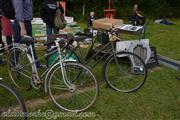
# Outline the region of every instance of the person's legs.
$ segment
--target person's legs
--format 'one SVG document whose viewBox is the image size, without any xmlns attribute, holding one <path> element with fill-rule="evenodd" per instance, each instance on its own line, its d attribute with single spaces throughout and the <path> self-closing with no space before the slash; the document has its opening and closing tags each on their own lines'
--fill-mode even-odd
<svg viewBox="0 0 180 120">
<path fill-rule="evenodd" d="M 19 43 L 21 38 L 20 31 L 20 27 L 18 21 L 16 21 L 13 23 L 14 37 L 14 43 Z"/>
<path fill-rule="evenodd" d="M 6 36 L 6 42 L 8 46 L 9 49 L 13 47 L 11 46 L 12 44 L 12 36 Z"/>
<path fill-rule="evenodd" d="M 146 21 L 145 17 L 142 17 L 138 16 L 139 24 L 140 25 L 144 26 L 143 25 L 145 24 L 145 19 Z"/>
<path fill-rule="evenodd" d="M 136 25 L 141 25 L 141 20 L 142 22 L 141 17 L 137 16 L 136 16 Z"/>
<path fill-rule="evenodd" d="M 2 41 L 2 31 L 0 26 L 0 44 L 4 43 Z"/>
<path fill-rule="evenodd" d="M 50 27 L 52 26 L 46 25 L 46 33 L 47 35 L 51 35 L 52 33 L 52 29 L 54 28 Z"/>
<path fill-rule="evenodd" d="M 14 31 L 13 39 L 14 37 L 14 42 L 15 44 L 14 45 L 18 43 L 20 43 L 21 37 L 20 30 L 20 26 L 18 21 L 16 20 L 12 23 L 13 33 Z M 15 61 L 11 63 L 15 66 L 15 63 L 18 63 L 19 55 L 19 53 L 18 52 L 14 53 L 16 54 L 15 60 L 13 57 L 13 61 Z"/>
<path fill-rule="evenodd" d="M 27 35 L 32 37 L 32 26 L 31 21 L 24 21 L 25 26 L 27 33 Z M 37 58 L 34 46 L 34 44 L 31 46 L 33 46 L 33 50 L 35 59 L 36 61 Z M 40 67 L 41 65 L 39 61 L 37 61 L 36 64 L 37 67 Z"/>
<path fill-rule="evenodd" d="M 2 38 L 2 29 L 0 27 L 0 43 L 1 47 L 4 47 L 4 44 Z"/>
<path fill-rule="evenodd" d="M 27 33 L 27 35 L 32 37 L 32 26 L 31 21 L 24 21 L 25 26 Z"/>
<path fill-rule="evenodd" d="M 47 40 L 48 44 L 50 41 L 50 35 L 52 34 L 52 30 L 53 28 L 51 26 L 47 25 L 46 28 Z M 51 47 L 51 45 L 47 45 L 47 48 L 50 49 Z"/>
<path fill-rule="evenodd" d="M 2 40 L 2 35 L 1 26 L 0 29 L 0 48 L 4 46 L 4 44 Z M 1 55 L 0 57 L 0 64 L 1 64 L 5 63 L 1 60 Z M 2 52 L 1 49 L 0 52 Z"/>
<path fill-rule="evenodd" d="M 54 34 L 59 34 L 59 29 L 55 28 L 53 28 L 54 30 Z"/>
</svg>

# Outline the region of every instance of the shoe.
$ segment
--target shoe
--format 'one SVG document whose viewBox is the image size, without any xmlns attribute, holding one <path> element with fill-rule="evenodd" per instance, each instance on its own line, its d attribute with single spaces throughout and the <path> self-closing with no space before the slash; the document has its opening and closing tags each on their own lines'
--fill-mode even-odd
<svg viewBox="0 0 180 120">
<path fill-rule="evenodd" d="M 42 64 L 37 64 L 39 65 L 36 65 L 38 69 L 47 69 L 47 66 Z"/>
</svg>

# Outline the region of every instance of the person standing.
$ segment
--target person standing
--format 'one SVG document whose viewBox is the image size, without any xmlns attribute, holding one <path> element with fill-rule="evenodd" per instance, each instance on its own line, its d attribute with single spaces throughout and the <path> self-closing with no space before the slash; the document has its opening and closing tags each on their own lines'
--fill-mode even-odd
<svg viewBox="0 0 180 120">
<path fill-rule="evenodd" d="M 31 36 L 32 36 L 32 26 L 31 22 L 33 18 L 33 0 L 11 0 L 15 11 L 15 19 L 13 29 L 14 27 L 14 43 L 19 43 L 21 39 L 21 37 L 26 35 Z M 39 61 L 35 63 L 38 68 L 41 68 L 41 65 Z M 33 48 L 35 60 L 37 58 L 36 55 L 34 47 L 34 43 L 33 46 Z"/>
<path fill-rule="evenodd" d="M 49 36 L 54 33 L 54 34 L 58 34 L 59 33 L 59 29 L 55 28 L 55 26 L 54 22 L 55 16 L 57 9 L 60 9 L 61 13 L 64 14 L 64 10 L 62 6 L 59 1 L 55 0 L 46 0 L 41 4 L 40 11 L 40 15 L 44 23 L 46 23 L 46 30 L 47 38 L 47 42 L 51 41 L 50 40 Z M 51 47 L 49 44 L 48 46 L 47 46 L 49 50 Z"/>
</svg>

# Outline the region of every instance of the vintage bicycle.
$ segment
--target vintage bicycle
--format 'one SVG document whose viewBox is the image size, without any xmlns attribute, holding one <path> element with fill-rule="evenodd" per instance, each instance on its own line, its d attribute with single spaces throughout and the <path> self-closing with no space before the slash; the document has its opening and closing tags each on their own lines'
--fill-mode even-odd
<svg viewBox="0 0 180 120">
<path fill-rule="evenodd" d="M 75 38 L 77 42 L 77 46 L 76 47 L 72 46 L 69 48 L 76 55 L 78 59 L 81 63 L 92 67 L 92 68 L 96 67 L 97 64 L 101 62 L 105 59 L 104 66 L 103 64 L 102 71 L 102 76 L 103 80 L 107 83 L 108 86 L 117 91 L 128 93 L 133 92 L 137 90 L 142 87 L 145 82 L 147 78 L 147 69 L 143 59 L 134 53 L 126 51 L 116 51 L 116 44 L 120 39 L 118 35 L 119 35 L 119 30 L 118 28 L 114 28 L 109 31 L 105 31 L 108 33 L 108 36 L 103 35 L 104 38 L 109 38 L 109 40 L 104 45 L 100 45 L 96 46 L 97 41 L 96 37 L 98 36 L 92 37 L 94 35 L 79 33 L 81 34 L 76 34 Z M 82 53 L 80 45 L 80 41 L 81 41 L 87 38 L 91 38 L 92 39 L 90 48 L 85 58 L 84 60 L 82 54 Z"/>
<path fill-rule="evenodd" d="M 63 54 L 63 50 L 68 46 L 68 42 L 66 39 L 60 38 L 44 45 L 50 44 L 54 44 L 53 50 L 45 54 L 41 57 L 35 61 L 33 49 L 33 43 L 37 41 L 32 38 L 33 37 L 26 36 L 21 39 L 21 44 L 13 47 L 10 51 L 8 55 L 8 64 L 9 74 L 13 82 L 17 87 L 27 89 L 31 86 L 36 89 L 39 89 L 42 85 L 46 93 L 48 93 L 50 97 L 56 106 L 66 111 L 73 112 L 81 112 L 86 110 L 92 106 L 95 102 L 97 98 L 99 89 L 97 81 L 94 75 L 89 68 L 79 63 L 68 61 L 69 54 Z M 39 74 L 37 69 L 36 62 L 43 60 L 54 54 L 55 52 L 57 55 L 54 60 L 50 62 L 47 69 L 41 74 Z M 27 44 L 23 47 L 22 44 Z"/>
</svg>

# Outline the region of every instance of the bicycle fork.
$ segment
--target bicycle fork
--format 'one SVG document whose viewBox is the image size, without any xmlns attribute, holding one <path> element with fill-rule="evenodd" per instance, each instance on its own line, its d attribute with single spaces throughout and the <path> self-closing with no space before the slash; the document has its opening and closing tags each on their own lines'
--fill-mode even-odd
<svg viewBox="0 0 180 120">
<path fill-rule="evenodd" d="M 63 64 L 64 59 L 63 59 L 60 46 L 59 45 L 59 41 L 55 41 L 56 46 L 59 46 L 57 47 L 58 51 L 58 56 L 60 60 L 59 64 L 60 62 L 60 66 L 62 74 L 63 80 L 65 84 L 69 89 L 70 91 L 74 91 L 75 90 L 75 86 L 70 82 L 68 81 L 66 72 L 65 68 Z"/>
</svg>

